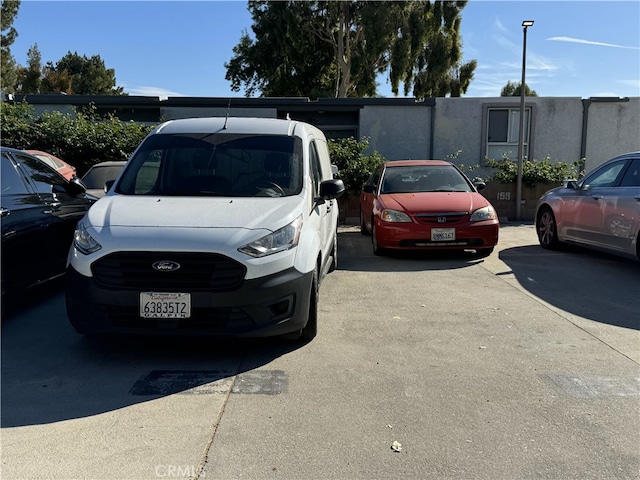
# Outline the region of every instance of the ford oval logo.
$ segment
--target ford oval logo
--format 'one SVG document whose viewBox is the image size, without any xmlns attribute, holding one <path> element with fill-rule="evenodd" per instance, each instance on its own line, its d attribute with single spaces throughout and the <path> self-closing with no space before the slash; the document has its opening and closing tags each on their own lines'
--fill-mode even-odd
<svg viewBox="0 0 640 480">
<path fill-rule="evenodd" d="M 162 272 L 170 272 L 175 271 L 181 268 L 180 264 L 176 262 L 167 260 L 162 260 L 156 262 L 152 264 L 152 268 L 157 271 Z"/>
</svg>

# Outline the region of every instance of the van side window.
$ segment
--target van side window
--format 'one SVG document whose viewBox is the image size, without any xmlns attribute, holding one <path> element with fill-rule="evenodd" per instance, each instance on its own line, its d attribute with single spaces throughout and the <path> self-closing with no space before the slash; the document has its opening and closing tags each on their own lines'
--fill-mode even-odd
<svg viewBox="0 0 640 480">
<path fill-rule="evenodd" d="M 322 181 L 321 167 L 316 145 L 313 141 L 310 144 L 310 165 L 312 182 L 313 194 L 313 198 L 317 198 L 319 194 L 321 179 Z"/>
</svg>

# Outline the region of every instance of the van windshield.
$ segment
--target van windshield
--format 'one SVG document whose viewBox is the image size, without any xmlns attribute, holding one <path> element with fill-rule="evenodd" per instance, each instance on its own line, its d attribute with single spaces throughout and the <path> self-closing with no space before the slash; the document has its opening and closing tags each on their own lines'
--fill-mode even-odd
<svg viewBox="0 0 640 480">
<path fill-rule="evenodd" d="M 251 197 L 255 196 L 274 197 L 298 195 L 302 188 L 302 143 L 299 137 L 266 135 L 228 134 L 222 133 L 200 134 L 156 134 L 146 139 L 129 162 L 115 191 L 127 195 L 212 196 Z"/>
</svg>

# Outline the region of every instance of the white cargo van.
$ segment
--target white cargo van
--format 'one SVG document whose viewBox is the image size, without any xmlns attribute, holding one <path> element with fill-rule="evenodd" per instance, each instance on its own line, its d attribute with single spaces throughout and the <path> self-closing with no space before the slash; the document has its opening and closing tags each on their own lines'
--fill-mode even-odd
<svg viewBox="0 0 640 480">
<path fill-rule="evenodd" d="M 141 143 L 107 193 L 78 224 L 68 259 L 66 301 L 69 320 L 78 333 L 134 333 L 185 334 L 247 337 L 282 335 L 309 340 L 316 336 L 318 289 L 324 275 L 336 268 L 338 207 L 336 199 L 345 191 L 341 180 L 333 178 L 326 138 L 315 126 L 291 120 L 247 118 L 199 118 L 169 121 L 159 126 Z"/>
</svg>

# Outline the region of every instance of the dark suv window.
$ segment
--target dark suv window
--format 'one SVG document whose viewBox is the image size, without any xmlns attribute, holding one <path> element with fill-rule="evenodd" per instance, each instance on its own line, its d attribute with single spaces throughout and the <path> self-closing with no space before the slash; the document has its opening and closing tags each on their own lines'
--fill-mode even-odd
<svg viewBox="0 0 640 480">
<path fill-rule="evenodd" d="M 66 185 L 66 180 L 58 173 L 49 166 L 38 160 L 24 155 L 16 154 L 15 156 L 34 182 L 38 193 L 52 194 L 52 186 L 59 186 L 64 189 Z"/>
<path fill-rule="evenodd" d="M 20 174 L 16 170 L 14 165 L 10 158 L 5 154 L 3 154 L 2 159 L 0 175 L 1 175 L 1 190 L 3 196 L 29 193 L 24 181 Z"/>
</svg>

